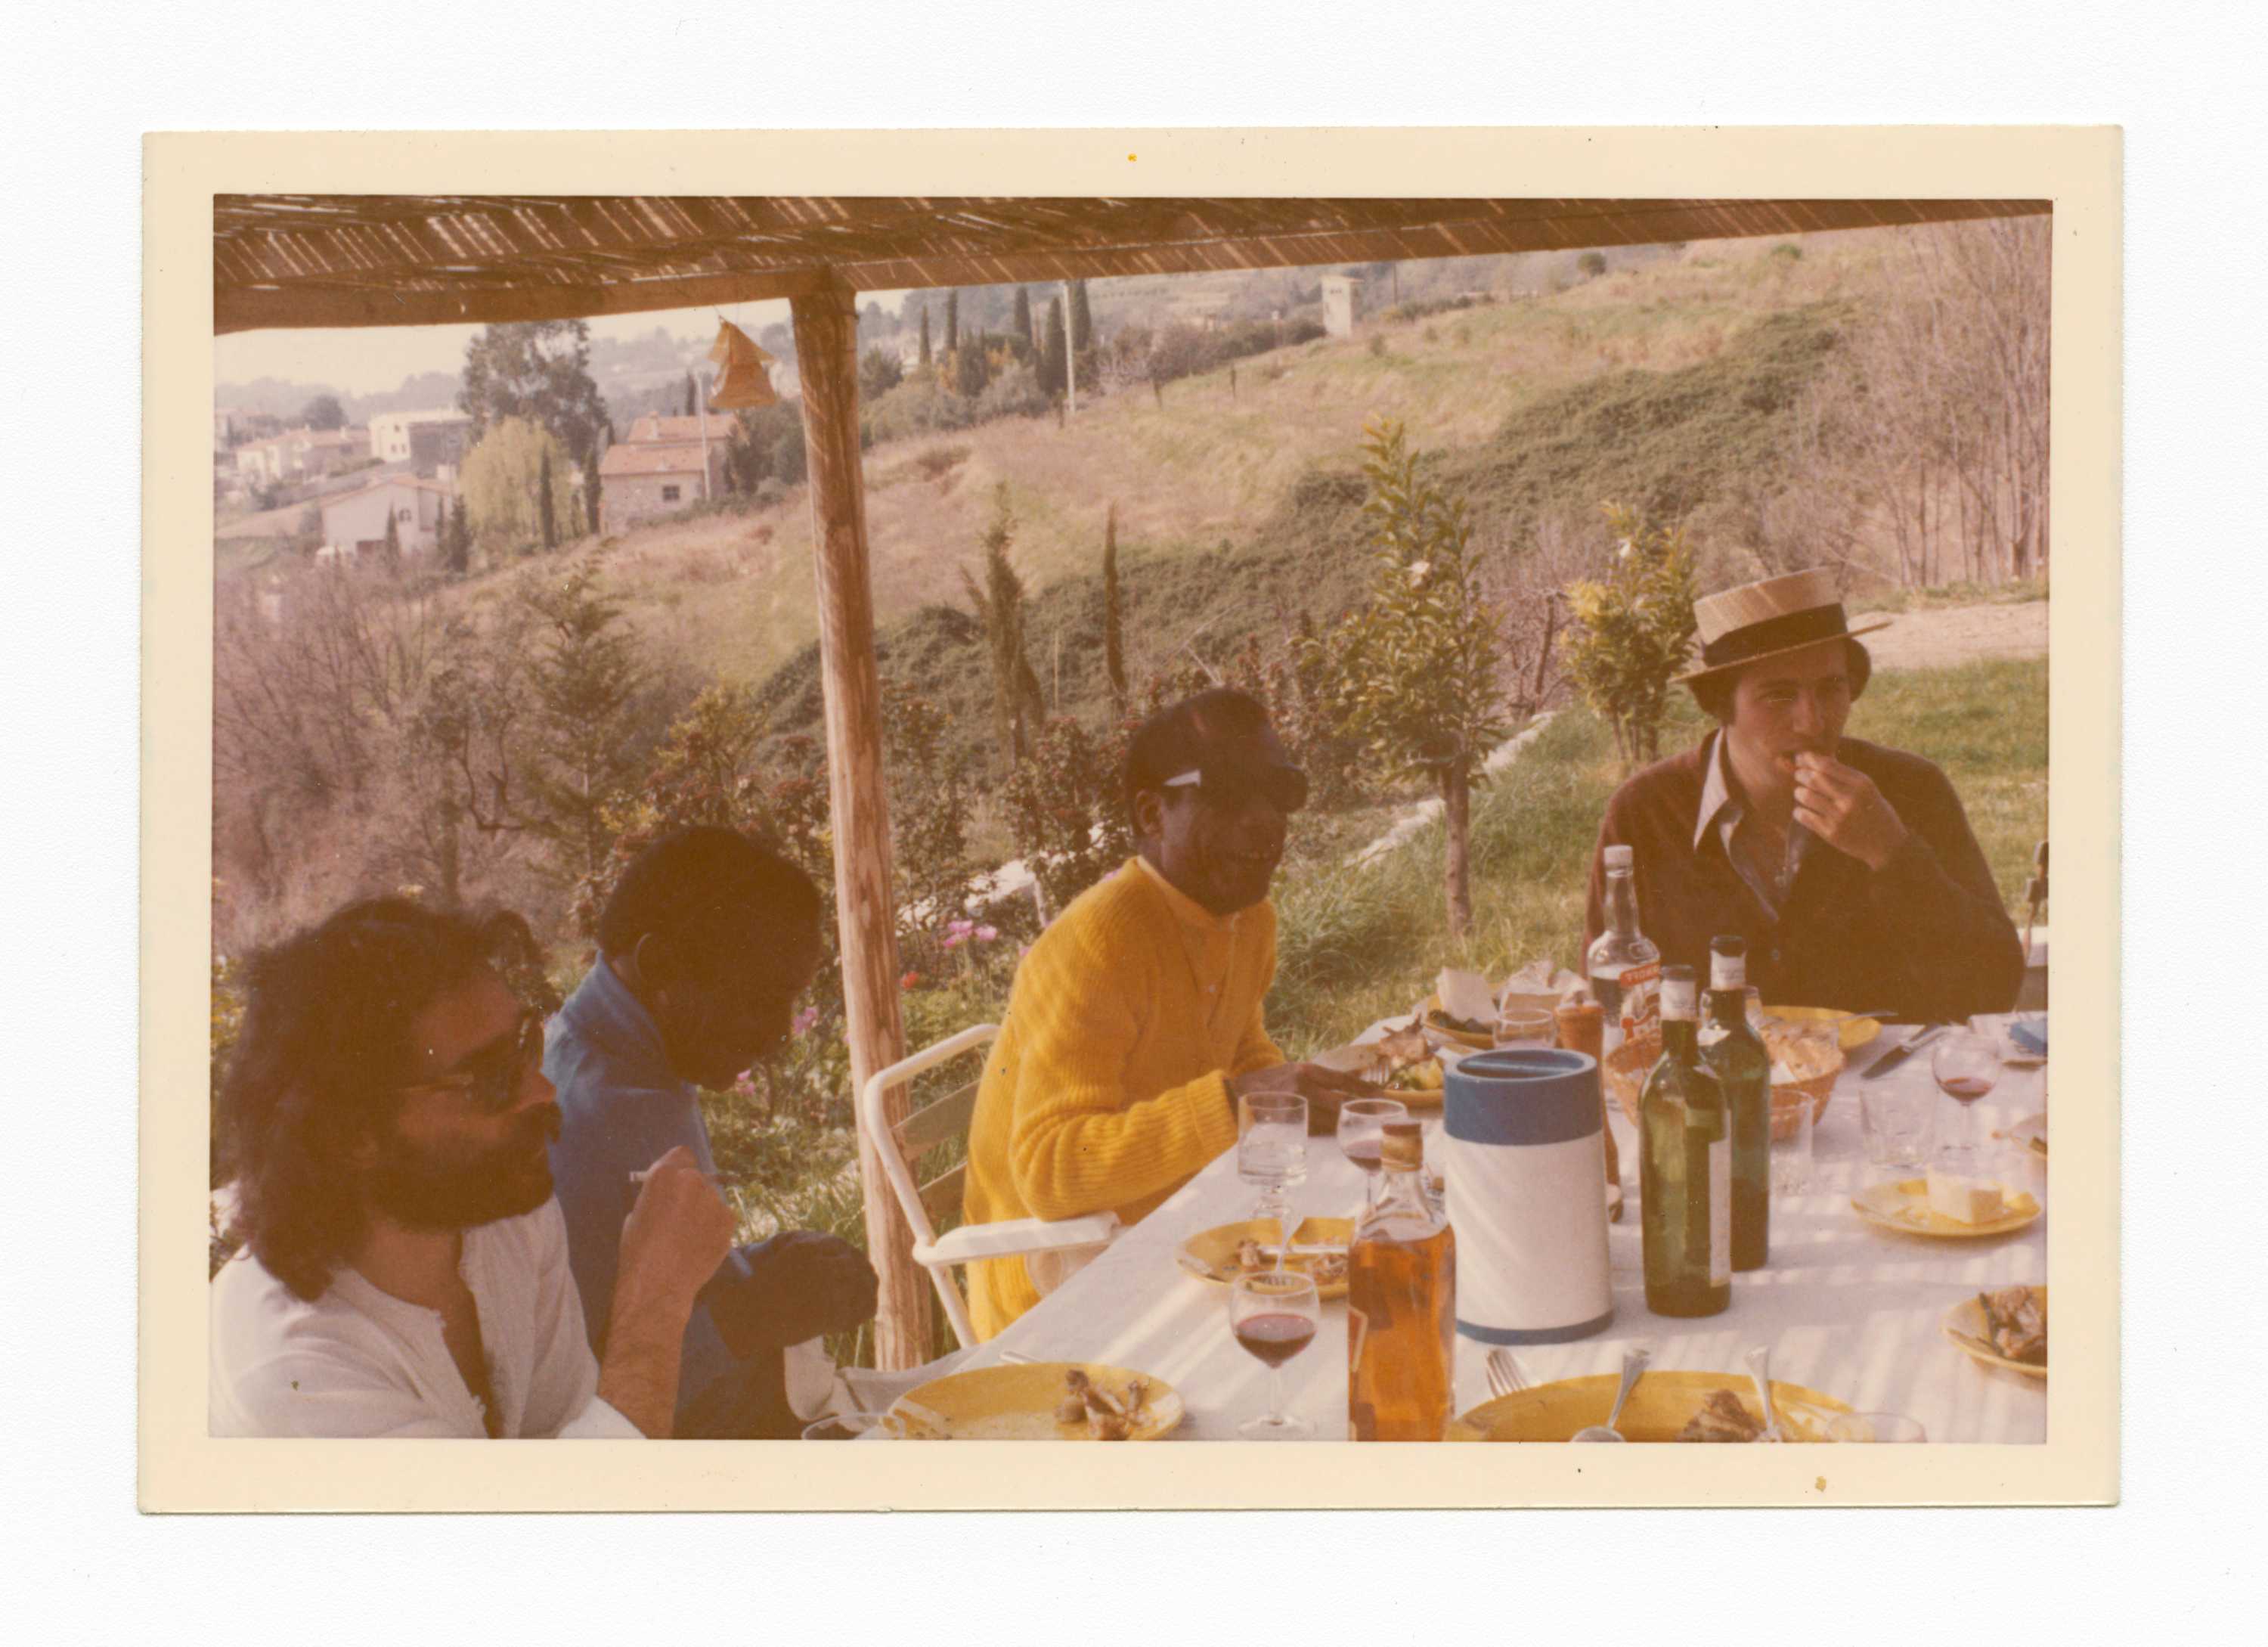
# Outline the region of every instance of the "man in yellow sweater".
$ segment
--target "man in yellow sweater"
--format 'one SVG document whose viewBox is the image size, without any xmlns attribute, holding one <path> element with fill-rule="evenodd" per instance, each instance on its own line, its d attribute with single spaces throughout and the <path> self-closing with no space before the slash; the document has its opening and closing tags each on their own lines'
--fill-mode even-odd
<svg viewBox="0 0 2268 1647">
<path fill-rule="evenodd" d="M 1328 1129 L 1340 1101 L 1377 1090 L 1355 1078 L 1311 1064 L 1288 1064 L 1264 1028 L 1263 1002 L 1274 974 L 1276 919 L 1267 894 L 1284 846 L 1286 816 L 1306 802 L 1306 777 L 1290 763 L 1259 702 L 1242 692 L 1216 688 L 1158 712 L 1139 727 L 1130 743 L 1123 779 L 1139 853 L 1071 903 L 1038 939 L 1019 968 L 1004 1024 L 983 1075 L 971 1126 L 965 1211 L 970 1223 L 1028 1217 L 1058 1220 L 1109 1209 L 1129 1224 L 1151 1211 L 1237 1139 L 1237 1096 L 1268 1089 L 1307 1097 L 1313 1125 Z M 972 1265 L 972 1318 L 981 1337 L 992 1337 L 1037 1302 L 1042 1292 L 1023 1259 Z"/>
</svg>

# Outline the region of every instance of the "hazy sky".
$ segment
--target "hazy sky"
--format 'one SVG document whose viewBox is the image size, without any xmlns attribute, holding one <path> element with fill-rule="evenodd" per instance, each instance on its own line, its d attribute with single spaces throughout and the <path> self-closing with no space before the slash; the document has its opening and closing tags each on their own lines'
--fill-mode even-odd
<svg viewBox="0 0 2268 1647">
<path fill-rule="evenodd" d="M 428 371 L 460 370 L 468 341 L 482 329 L 475 324 L 411 327 L 255 330 L 219 336 L 214 342 L 215 382 L 247 383 L 263 376 L 305 383 L 322 383 L 350 395 L 394 390 L 407 378 Z M 683 338 L 713 338 L 719 310 L 712 307 L 605 317 L 591 321 L 592 336 L 626 339 L 649 335 L 658 325 Z M 789 320 L 789 306 L 784 299 L 728 306 L 721 314 L 753 336 L 766 326 Z M 894 309 L 896 293 L 861 293 L 861 304 L 876 299 Z"/>
</svg>

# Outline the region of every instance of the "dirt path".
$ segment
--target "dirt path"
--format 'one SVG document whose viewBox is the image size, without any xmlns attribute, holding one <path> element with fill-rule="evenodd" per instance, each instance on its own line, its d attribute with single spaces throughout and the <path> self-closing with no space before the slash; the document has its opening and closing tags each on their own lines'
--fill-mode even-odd
<svg viewBox="0 0 2268 1647">
<path fill-rule="evenodd" d="M 1877 667 L 1887 668 L 1933 668 L 1985 658 L 2045 656 L 2048 649 L 2048 603 L 2043 600 L 2019 604 L 1988 604 L 1928 609 L 1896 615 L 1889 627 L 1863 638 Z M 1880 620 L 1880 615 L 1854 616 L 1854 626 Z"/>
</svg>

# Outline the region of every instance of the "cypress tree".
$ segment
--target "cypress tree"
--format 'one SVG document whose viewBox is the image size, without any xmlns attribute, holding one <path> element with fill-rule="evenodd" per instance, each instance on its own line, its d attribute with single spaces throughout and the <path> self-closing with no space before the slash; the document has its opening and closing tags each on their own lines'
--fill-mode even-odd
<svg viewBox="0 0 2268 1647">
<path fill-rule="evenodd" d="M 468 571 L 471 537 L 466 504 L 460 495 L 453 502 L 448 512 L 446 539 L 445 566 L 451 574 L 461 576 Z"/>
<path fill-rule="evenodd" d="M 1123 646 L 1123 609 L 1118 576 L 1116 536 L 1116 502 L 1110 505 L 1107 519 L 1102 565 L 1104 602 L 1106 669 L 1115 718 L 1123 721 L 1128 714 L 1129 695 Z"/>
<path fill-rule="evenodd" d="M 920 366 L 925 371 L 933 366 L 929 312 L 924 303 L 920 311 L 919 359 Z"/>
<path fill-rule="evenodd" d="M 1014 292 L 1013 333 L 1018 342 L 1018 353 L 1024 353 L 1034 346 L 1033 313 L 1027 288 L 1019 284 Z"/>
<path fill-rule="evenodd" d="M 1071 282 L 1071 345 L 1073 354 L 1085 354 L 1093 345 L 1092 320 L 1088 299 L 1086 282 L 1082 279 Z"/>
<path fill-rule="evenodd" d="M 1050 299 L 1038 372 L 1039 385 L 1043 392 L 1052 396 L 1062 395 L 1065 390 L 1067 358 L 1065 349 L 1062 299 L 1058 297 Z"/>
<path fill-rule="evenodd" d="M 959 347 L 958 302 L 957 288 L 948 290 L 946 299 L 944 347 L 949 356 L 956 352 Z"/>
<path fill-rule="evenodd" d="M 602 454 L 595 441 L 587 454 L 585 465 L 585 497 L 589 532 L 595 536 L 600 530 L 601 483 L 600 469 Z"/>
<path fill-rule="evenodd" d="M 554 504 L 552 470 L 548 445 L 541 454 L 539 469 L 539 511 L 543 547 L 547 550 L 556 550 L 559 541 Z"/>
<path fill-rule="evenodd" d="M 684 391 L 683 415 L 689 417 L 696 415 L 698 409 L 696 381 L 693 374 L 688 369 L 684 380 Z"/>
<path fill-rule="evenodd" d="M 389 502 L 382 551 L 384 565 L 389 572 L 398 569 L 401 557 L 401 543 L 394 509 Z"/>
</svg>

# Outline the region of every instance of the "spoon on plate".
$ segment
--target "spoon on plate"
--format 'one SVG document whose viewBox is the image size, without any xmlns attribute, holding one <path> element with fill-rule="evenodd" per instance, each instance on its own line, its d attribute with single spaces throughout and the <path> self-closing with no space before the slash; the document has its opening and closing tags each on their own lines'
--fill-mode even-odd
<svg viewBox="0 0 2268 1647">
<path fill-rule="evenodd" d="M 1624 1352 L 1618 1391 L 1607 1424 L 1585 1426 L 1570 1439 L 1579 1443 L 1621 1443 L 1626 1440 L 1616 1428 L 1624 1404 L 1650 1363 L 1652 1351 L 1644 1348 L 1634 1348 Z"/>
</svg>

